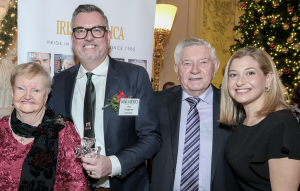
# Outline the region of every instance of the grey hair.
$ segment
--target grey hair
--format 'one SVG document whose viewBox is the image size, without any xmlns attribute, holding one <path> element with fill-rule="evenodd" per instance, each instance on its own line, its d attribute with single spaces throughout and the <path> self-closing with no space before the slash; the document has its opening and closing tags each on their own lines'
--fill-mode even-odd
<svg viewBox="0 0 300 191">
<path fill-rule="evenodd" d="M 78 14 L 82 12 L 85 13 L 97 12 L 101 14 L 105 22 L 106 29 L 109 30 L 109 26 L 107 17 L 106 16 L 102 10 L 98 7 L 94 5 L 90 4 L 87 4 L 83 5 L 79 5 L 75 10 L 73 13 L 71 21 L 71 27 L 74 28 L 74 23 L 76 18 Z"/>
<path fill-rule="evenodd" d="M 217 57 L 216 52 L 214 47 L 212 47 L 210 43 L 202 39 L 194 38 L 190 38 L 180 41 L 176 48 L 174 54 L 175 63 L 178 64 L 180 63 L 180 58 L 182 51 L 185 47 L 196 46 L 206 45 L 206 46 L 210 48 L 210 56 L 213 60 L 217 59 Z"/>
<path fill-rule="evenodd" d="M 38 75 L 42 75 L 45 79 L 45 85 L 47 89 L 47 94 L 49 94 L 51 90 L 52 81 L 50 75 L 45 69 L 43 66 L 37 63 L 33 62 L 27 62 L 29 63 L 20 64 L 16 66 L 13 70 L 11 74 L 10 80 L 12 88 L 15 84 L 16 78 L 20 76 L 23 76 L 27 78 L 27 79 L 31 79 L 37 76 Z"/>
</svg>

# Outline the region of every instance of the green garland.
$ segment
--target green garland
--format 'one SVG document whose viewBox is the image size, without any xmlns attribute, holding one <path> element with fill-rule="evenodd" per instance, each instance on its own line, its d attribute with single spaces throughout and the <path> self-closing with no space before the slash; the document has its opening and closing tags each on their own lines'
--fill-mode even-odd
<svg viewBox="0 0 300 191">
<path fill-rule="evenodd" d="M 15 35 L 17 31 L 17 5 L 14 5 L 8 9 L 4 18 L 1 22 L 0 29 L 0 58 L 2 58 L 7 52 L 12 45 L 14 38 Z"/>
</svg>

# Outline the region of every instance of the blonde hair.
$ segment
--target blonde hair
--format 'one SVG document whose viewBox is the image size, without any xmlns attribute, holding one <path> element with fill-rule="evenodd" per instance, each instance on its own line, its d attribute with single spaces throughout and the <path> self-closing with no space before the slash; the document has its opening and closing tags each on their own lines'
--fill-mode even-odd
<svg viewBox="0 0 300 191">
<path fill-rule="evenodd" d="M 289 98 L 288 94 L 279 77 L 273 61 L 267 52 L 258 48 L 254 47 L 246 47 L 239 50 L 234 54 L 232 55 L 227 64 L 224 73 L 221 92 L 221 104 L 220 123 L 223 123 L 227 125 L 237 125 L 238 119 L 239 120 L 245 116 L 245 112 L 242 105 L 234 100 L 230 95 L 228 89 L 228 83 L 229 71 L 231 64 L 234 59 L 241 58 L 248 56 L 256 60 L 260 68 L 263 72 L 265 76 L 272 71 L 273 75 L 272 82 L 269 91 L 264 92 L 265 96 L 265 100 L 260 110 L 255 113 L 259 117 L 265 117 L 279 109 L 292 109 L 287 102 Z"/>
<path fill-rule="evenodd" d="M 73 63 L 73 67 L 75 65 L 75 61 L 71 59 L 64 59 L 62 63 L 61 71 L 65 70 L 66 69 L 67 61 L 72 61 Z"/>
<path fill-rule="evenodd" d="M 52 82 L 50 75 L 44 68 L 44 67 L 37 63 L 33 62 L 28 62 L 28 63 L 17 65 L 14 69 L 11 74 L 10 81 L 12 87 L 14 86 L 16 78 L 20 76 L 23 76 L 29 79 L 31 79 L 38 75 L 41 75 L 45 77 L 47 92 L 49 94 L 51 90 L 51 86 Z"/>
</svg>

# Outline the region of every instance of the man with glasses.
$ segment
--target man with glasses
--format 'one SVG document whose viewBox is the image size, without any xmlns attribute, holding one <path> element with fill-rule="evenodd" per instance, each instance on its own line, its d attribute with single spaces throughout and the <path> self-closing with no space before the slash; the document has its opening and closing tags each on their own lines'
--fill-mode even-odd
<svg viewBox="0 0 300 191">
<path fill-rule="evenodd" d="M 80 62 L 81 63 L 64 71 L 54 77 L 53 90 L 48 104 L 54 109 L 56 113 L 72 117 L 76 128 L 81 137 L 85 137 L 96 138 L 95 146 L 101 146 L 100 158 L 92 158 L 82 157 L 82 164 L 87 174 L 90 178 L 90 184 L 97 190 L 109 190 L 116 191 L 123 190 L 134 191 L 149 190 L 149 183 L 145 161 L 157 152 L 161 146 L 162 142 L 159 125 L 158 115 L 153 92 L 146 70 L 142 67 L 127 63 L 114 60 L 107 55 L 111 37 L 111 31 L 109 31 L 108 21 L 102 10 L 96 6 L 92 5 L 79 5 L 74 12 L 71 23 L 73 30 L 72 37 L 72 47 Z M 119 94 L 123 97 L 139 98 L 138 116 L 122 116 L 109 105 L 114 95 Z M 109 106 L 104 108 L 105 104 Z"/>
<path fill-rule="evenodd" d="M 151 190 L 156 191 L 188 191 L 192 190 L 211 191 L 235 191 L 239 190 L 238 186 L 228 165 L 225 158 L 225 149 L 227 141 L 232 131 L 231 127 L 224 126 L 218 122 L 220 113 L 220 90 L 214 87 L 211 83 L 219 67 L 220 63 L 217 58 L 215 49 L 207 42 L 201 39 L 193 38 L 182 40 L 177 46 L 174 53 L 175 61 L 174 68 L 181 85 L 173 87 L 163 91 L 155 92 L 156 99 L 159 111 L 160 122 L 163 139 L 163 145 L 159 152 L 153 158 L 153 163 L 151 183 Z"/>
</svg>

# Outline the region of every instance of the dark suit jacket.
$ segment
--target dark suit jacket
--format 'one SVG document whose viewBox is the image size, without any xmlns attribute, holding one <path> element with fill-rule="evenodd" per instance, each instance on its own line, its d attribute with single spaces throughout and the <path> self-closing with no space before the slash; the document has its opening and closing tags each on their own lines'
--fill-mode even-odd
<svg viewBox="0 0 300 191">
<path fill-rule="evenodd" d="M 149 181 L 145 164 L 145 160 L 150 158 L 158 151 L 162 144 L 162 139 L 159 125 L 158 114 L 153 91 L 150 83 L 148 74 L 144 68 L 139 66 L 114 60 L 109 57 L 109 65 L 106 86 L 105 97 L 105 101 L 104 105 L 109 104 L 108 99 L 117 94 L 119 90 L 123 91 L 127 97 L 132 95 L 132 98 L 140 98 L 139 113 L 139 117 L 125 117 L 117 116 L 116 112 L 110 107 L 104 109 L 104 122 L 103 126 L 105 135 L 105 148 L 107 156 L 114 155 L 118 158 L 121 164 L 122 171 L 119 177 L 110 178 L 110 186 L 112 191 L 126 190 L 131 191 L 135 190 L 140 191 L 149 190 Z M 75 85 L 76 79 L 80 64 L 62 72 L 54 77 L 53 82 L 52 91 L 48 104 L 54 109 L 56 114 L 66 115 L 71 117 L 72 98 Z"/>
<path fill-rule="evenodd" d="M 173 190 L 177 160 L 178 146 L 181 111 L 182 97 L 182 90 L 181 86 L 177 86 L 160 92 L 155 92 L 155 95 L 159 111 L 160 124 L 163 138 L 163 145 L 159 152 L 153 157 L 153 164 L 151 182 L 150 187 L 152 191 L 169 191 Z M 225 159 L 225 148 L 229 137 L 231 133 L 231 129 L 225 125 L 225 127 L 218 123 L 220 112 L 220 90 L 219 90 L 213 86 L 213 138 L 213 142 L 211 168 L 211 191 L 234 191 L 239 190 L 237 183 Z"/>
</svg>

